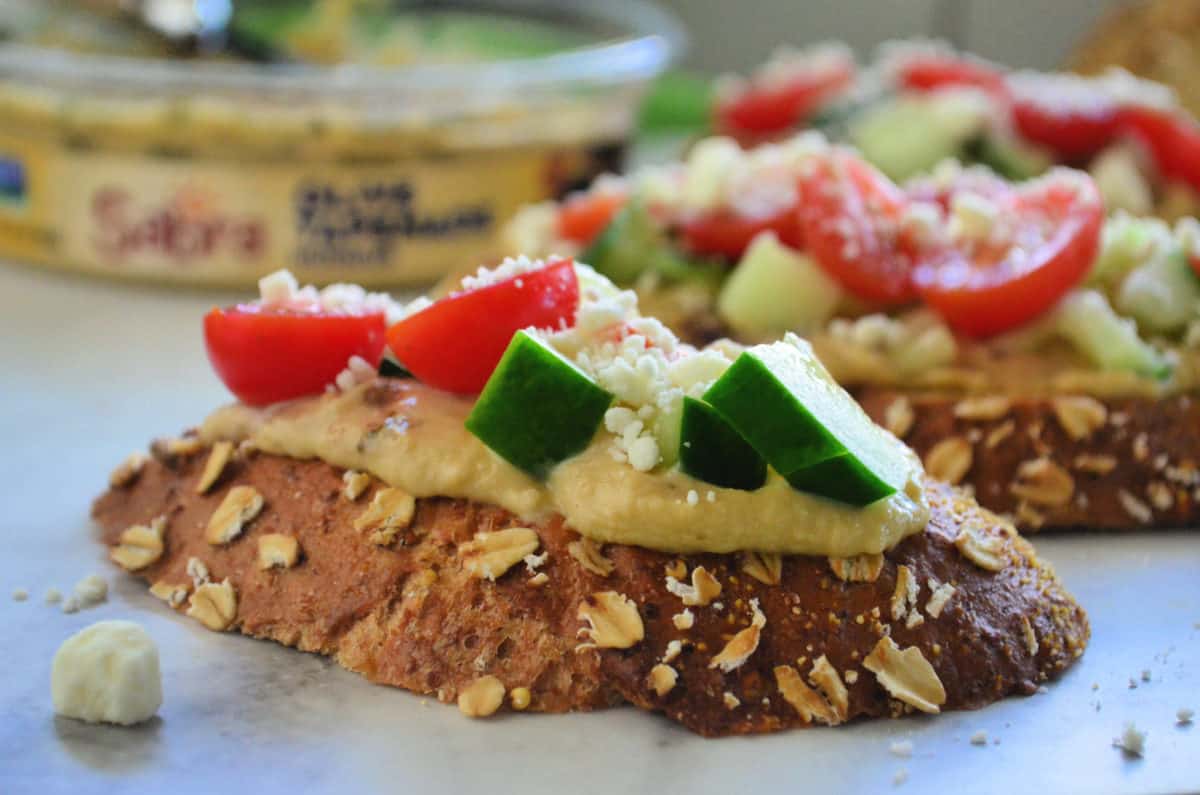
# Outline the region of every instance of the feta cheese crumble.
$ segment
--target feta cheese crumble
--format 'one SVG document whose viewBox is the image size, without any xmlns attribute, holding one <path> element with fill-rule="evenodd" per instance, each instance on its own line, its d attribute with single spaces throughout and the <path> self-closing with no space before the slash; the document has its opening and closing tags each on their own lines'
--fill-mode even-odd
<svg viewBox="0 0 1200 795">
<path fill-rule="evenodd" d="M 1132 721 L 1125 724 L 1122 734 L 1113 740 L 1113 746 L 1121 749 L 1128 755 L 1139 757 L 1144 755 L 1146 739 L 1146 732 L 1138 730 Z"/>
</svg>

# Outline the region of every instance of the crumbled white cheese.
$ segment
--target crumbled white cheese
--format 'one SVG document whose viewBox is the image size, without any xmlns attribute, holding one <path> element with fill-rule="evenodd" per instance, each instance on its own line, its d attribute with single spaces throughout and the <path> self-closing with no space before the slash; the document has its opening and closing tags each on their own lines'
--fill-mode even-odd
<svg viewBox="0 0 1200 795">
<path fill-rule="evenodd" d="M 346 367 L 335 377 L 334 386 L 342 392 L 348 391 L 361 384 L 366 383 L 374 379 L 377 373 L 376 368 L 372 367 L 366 360 L 357 355 L 352 355 L 349 359 Z"/>
<path fill-rule="evenodd" d="M 913 753 L 913 743 L 909 740 L 902 740 L 898 741 L 893 741 L 889 746 L 889 753 L 895 756 L 906 758 L 911 757 Z"/>
<path fill-rule="evenodd" d="M 523 560 L 527 570 L 530 574 L 534 574 L 548 559 L 548 551 L 543 551 L 539 556 L 531 553 L 525 556 Z"/>
<path fill-rule="evenodd" d="M 695 489 L 691 489 L 687 492 L 686 499 L 688 505 L 694 506 L 699 503 L 699 497 L 698 493 Z"/>
<path fill-rule="evenodd" d="M 678 629 L 682 631 L 692 628 L 694 624 L 694 613 L 688 608 L 685 609 L 679 613 L 675 614 L 672 618 L 673 625 Z"/>
<path fill-rule="evenodd" d="M 260 302 L 264 307 L 277 308 L 318 307 L 326 312 L 335 313 L 383 312 L 389 324 L 396 322 L 404 316 L 404 308 L 385 293 L 370 293 L 357 284 L 334 283 L 320 290 L 311 285 L 300 287 L 294 275 L 286 270 L 279 270 L 259 279 Z"/>
<path fill-rule="evenodd" d="M 152 639 L 139 625 L 126 621 L 101 621 L 71 636 L 59 648 L 54 657 L 51 675 L 51 694 L 55 712 L 60 715 L 85 721 L 130 725 L 145 721 L 153 716 L 162 703 L 162 690 L 158 651 Z"/>
<path fill-rule="evenodd" d="M 73 613 L 94 606 L 103 602 L 107 599 L 108 587 L 106 580 L 99 575 L 93 574 L 82 579 L 75 585 L 72 595 L 62 602 L 62 609 L 64 613 Z"/>
<path fill-rule="evenodd" d="M 685 206 L 695 210 L 705 210 L 720 206 L 726 202 L 726 184 L 736 172 L 744 167 L 745 153 L 738 143 L 731 138 L 716 136 L 699 141 L 689 153 L 681 198 Z"/>
<path fill-rule="evenodd" d="M 682 650 L 682 642 L 677 639 L 668 642 L 667 646 L 661 659 L 662 663 L 669 663 L 678 657 Z"/>
<path fill-rule="evenodd" d="M 261 303 L 266 306 L 279 306 L 288 304 L 299 291 L 299 285 L 294 275 L 288 269 L 281 269 L 261 278 L 258 282 Z"/>
<path fill-rule="evenodd" d="M 716 503 L 716 493 L 712 490 L 708 490 L 706 494 L 706 500 L 710 503 Z"/>
<path fill-rule="evenodd" d="M 474 290 L 493 285 L 542 268 L 547 264 L 544 260 L 521 255 L 516 257 L 506 257 L 499 266 L 491 267 L 481 266 L 475 274 L 463 277 L 460 283 L 463 290 Z"/>
<path fill-rule="evenodd" d="M 999 207 L 992 201 L 980 194 L 968 191 L 964 191 L 953 196 L 950 209 L 949 232 L 953 238 L 961 240 L 984 241 L 988 240 L 994 232 L 1000 213 Z"/>
<path fill-rule="evenodd" d="M 981 746 L 986 746 L 988 739 L 988 735 L 986 730 L 979 730 L 972 734 L 969 741 L 972 745 Z"/>
<path fill-rule="evenodd" d="M 915 201 L 908 205 L 900 220 L 900 227 L 917 243 L 923 245 L 928 244 L 940 239 L 945 219 L 941 208 L 932 202 Z"/>
<path fill-rule="evenodd" d="M 1133 721 L 1126 723 L 1121 736 L 1114 739 L 1112 743 L 1114 747 L 1120 748 L 1127 754 L 1140 757 L 1144 754 L 1146 739 L 1146 733 L 1137 729 Z"/>
<path fill-rule="evenodd" d="M 726 708 L 732 710 L 740 706 L 741 702 L 732 692 L 726 691 L 723 695 L 723 701 Z"/>
</svg>

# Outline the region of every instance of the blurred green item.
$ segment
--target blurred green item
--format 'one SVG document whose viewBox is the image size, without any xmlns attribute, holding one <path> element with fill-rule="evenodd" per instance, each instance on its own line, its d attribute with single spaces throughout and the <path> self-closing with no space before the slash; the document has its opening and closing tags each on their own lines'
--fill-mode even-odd
<svg viewBox="0 0 1200 795">
<path fill-rule="evenodd" d="M 710 79 L 681 70 L 669 70 L 653 83 L 643 103 L 638 120 L 639 133 L 688 133 L 703 134 L 708 132 L 711 126 L 712 84 Z"/>
</svg>

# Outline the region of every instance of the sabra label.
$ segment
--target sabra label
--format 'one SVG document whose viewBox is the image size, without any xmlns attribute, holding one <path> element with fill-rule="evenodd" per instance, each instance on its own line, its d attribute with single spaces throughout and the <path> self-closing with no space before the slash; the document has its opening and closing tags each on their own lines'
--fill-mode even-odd
<svg viewBox="0 0 1200 795">
<path fill-rule="evenodd" d="M 353 163 L 250 162 L 67 149 L 53 144 L 0 135 L 0 257 L 113 275 L 198 283 L 248 285 L 265 273 L 287 266 L 303 281 L 351 281 L 369 284 L 425 283 L 505 254 L 497 247 L 500 227 L 520 205 L 549 197 L 565 177 L 583 177 L 590 161 L 585 149 L 494 151 L 385 162 Z"/>
</svg>

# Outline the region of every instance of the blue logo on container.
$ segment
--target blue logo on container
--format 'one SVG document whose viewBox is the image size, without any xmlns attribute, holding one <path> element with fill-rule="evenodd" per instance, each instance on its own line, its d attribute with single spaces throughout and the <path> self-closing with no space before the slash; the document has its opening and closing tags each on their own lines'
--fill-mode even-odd
<svg viewBox="0 0 1200 795">
<path fill-rule="evenodd" d="M 0 202 L 11 204 L 22 204 L 26 198 L 27 186 L 25 168 L 21 161 L 9 156 L 0 155 Z"/>
</svg>

